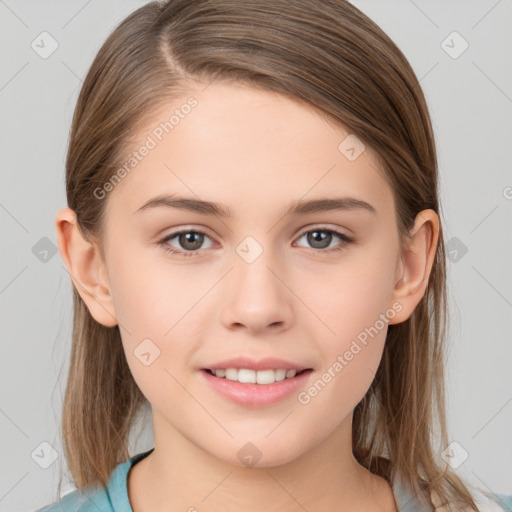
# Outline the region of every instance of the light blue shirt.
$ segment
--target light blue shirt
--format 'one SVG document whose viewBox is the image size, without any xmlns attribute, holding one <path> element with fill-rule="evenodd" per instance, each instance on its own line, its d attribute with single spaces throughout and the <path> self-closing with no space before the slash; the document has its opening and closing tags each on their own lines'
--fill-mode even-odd
<svg viewBox="0 0 512 512">
<path fill-rule="evenodd" d="M 56 502 L 36 511 L 37 512 L 133 512 L 129 501 L 127 487 L 127 478 L 129 470 L 134 464 L 150 454 L 154 448 L 145 452 L 137 454 L 125 462 L 115 467 L 107 484 L 106 488 L 91 486 L 81 491 L 77 490 L 70 492 Z M 393 485 L 393 491 L 398 510 L 402 512 L 432 512 L 434 508 L 425 506 L 418 501 L 409 490 L 396 480 Z M 512 495 L 493 495 L 492 499 L 482 498 L 477 504 L 482 506 L 481 510 L 491 512 L 512 511 Z"/>
</svg>

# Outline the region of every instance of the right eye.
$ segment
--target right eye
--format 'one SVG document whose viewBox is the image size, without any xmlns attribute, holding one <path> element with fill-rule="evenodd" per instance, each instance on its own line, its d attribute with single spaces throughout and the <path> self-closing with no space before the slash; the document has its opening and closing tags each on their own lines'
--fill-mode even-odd
<svg viewBox="0 0 512 512">
<path fill-rule="evenodd" d="M 195 229 L 188 229 L 174 232 L 167 236 L 159 242 L 158 242 L 166 252 L 177 255 L 186 256 L 191 256 L 198 255 L 200 248 L 203 244 L 205 237 L 209 239 L 211 238 L 203 231 Z M 183 249 L 179 249 L 168 245 L 168 242 L 174 239 L 176 238 Z"/>
</svg>

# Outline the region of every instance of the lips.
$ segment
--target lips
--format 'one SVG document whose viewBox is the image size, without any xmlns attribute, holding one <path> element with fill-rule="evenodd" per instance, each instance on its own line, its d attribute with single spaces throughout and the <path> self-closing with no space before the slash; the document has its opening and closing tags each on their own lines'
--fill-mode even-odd
<svg viewBox="0 0 512 512">
<path fill-rule="evenodd" d="M 198 372 L 200 379 L 221 396 L 243 407 L 256 408 L 268 407 L 290 398 L 293 394 L 298 392 L 314 375 L 313 369 L 305 369 L 297 373 L 292 377 L 279 381 L 272 382 L 272 379 L 257 379 L 259 382 L 232 380 L 214 375 L 211 370 L 204 368 Z M 276 364 L 276 359 L 256 362 L 252 360 L 252 366 L 267 366 Z M 275 373 L 272 369 L 263 370 L 241 369 L 245 373 L 252 372 L 257 374 L 270 372 Z M 248 364 L 246 359 L 243 363 L 238 360 L 221 361 L 220 366 L 232 364 Z M 302 366 L 281 360 L 277 360 L 277 365 Z M 238 372 L 237 368 L 232 368 L 233 371 Z M 295 373 L 294 369 L 286 370 Z"/>
<path fill-rule="evenodd" d="M 256 361 L 245 356 L 237 358 L 221 361 L 202 369 L 215 377 L 243 383 L 262 384 L 269 384 L 293 378 L 305 371 L 311 370 L 300 363 L 296 363 L 281 359 L 275 358 L 267 358 Z"/>
</svg>

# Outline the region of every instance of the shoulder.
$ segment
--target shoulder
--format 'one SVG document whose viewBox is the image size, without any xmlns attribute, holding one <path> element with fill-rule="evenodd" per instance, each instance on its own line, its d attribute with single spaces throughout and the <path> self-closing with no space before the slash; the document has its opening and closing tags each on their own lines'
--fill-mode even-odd
<svg viewBox="0 0 512 512">
<path fill-rule="evenodd" d="M 65 495 L 55 502 L 35 511 L 36 512 L 114 512 L 111 502 L 105 488 L 92 487 L 82 491 L 76 490 Z"/>
<path fill-rule="evenodd" d="M 502 494 L 489 493 L 488 491 L 481 489 L 477 489 L 473 496 L 480 512 L 512 512 L 512 494 L 508 495 Z"/>
<path fill-rule="evenodd" d="M 396 503 L 400 512 L 453 512 L 455 507 L 448 505 L 443 505 L 441 500 L 433 490 L 430 495 L 430 503 L 427 504 L 413 493 L 407 484 L 396 476 L 393 482 L 393 489 Z M 512 512 L 512 494 L 498 494 L 489 492 L 485 489 L 469 485 L 468 489 L 476 505 L 479 512 Z M 471 509 L 466 507 L 466 509 L 457 512 L 476 512 Z"/>
<path fill-rule="evenodd" d="M 127 488 L 127 476 L 131 467 L 139 461 L 150 454 L 155 448 L 149 450 L 135 455 L 126 461 L 119 464 L 114 468 L 106 487 L 98 485 L 92 485 L 81 490 L 77 489 L 65 495 L 58 501 L 37 510 L 34 512 L 122 512 L 131 510 Z"/>
<path fill-rule="evenodd" d="M 480 488 L 474 488 L 470 491 L 473 499 L 477 507 L 478 512 L 512 512 L 512 495 L 497 494 L 489 492 Z M 435 512 L 451 512 L 454 507 L 443 506 L 434 491 L 431 495 L 431 497 Z M 474 512 L 473 509 L 467 507 L 460 512 Z"/>
</svg>

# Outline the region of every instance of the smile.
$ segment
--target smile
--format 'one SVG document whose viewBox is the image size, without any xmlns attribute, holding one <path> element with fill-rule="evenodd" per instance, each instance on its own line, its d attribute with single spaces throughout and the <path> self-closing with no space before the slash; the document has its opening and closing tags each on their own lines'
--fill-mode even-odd
<svg viewBox="0 0 512 512">
<path fill-rule="evenodd" d="M 260 384 L 266 385 L 292 378 L 301 373 L 308 370 L 286 369 L 275 369 L 257 370 L 241 368 L 227 368 L 225 369 L 207 369 L 206 371 L 219 378 L 224 378 L 233 381 L 237 381 L 241 383 Z"/>
</svg>

